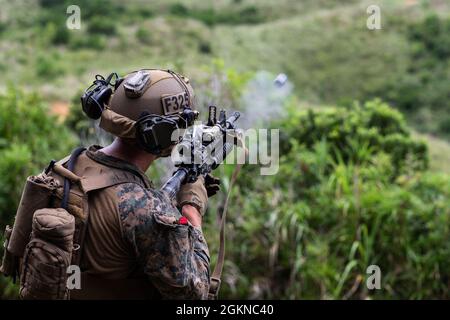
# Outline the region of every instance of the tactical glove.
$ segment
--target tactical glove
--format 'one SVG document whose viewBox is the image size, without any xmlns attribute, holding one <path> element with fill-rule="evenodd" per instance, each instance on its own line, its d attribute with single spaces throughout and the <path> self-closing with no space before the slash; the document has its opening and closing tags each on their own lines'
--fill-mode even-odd
<svg viewBox="0 0 450 320">
<path fill-rule="evenodd" d="M 206 188 L 205 187 L 205 181 L 203 176 L 199 176 L 197 180 L 193 183 L 187 183 L 182 185 L 177 195 L 177 201 L 179 208 L 187 204 L 194 206 L 200 213 L 203 216 L 206 211 L 208 197 Z"/>
<path fill-rule="evenodd" d="M 214 196 L 220 189 L 220 179 L 213 176 L 214 175 L 208 174 L 205 177 L 205 187 L 207 191 L 207 194 L 208 198 Z"/>
</svg>

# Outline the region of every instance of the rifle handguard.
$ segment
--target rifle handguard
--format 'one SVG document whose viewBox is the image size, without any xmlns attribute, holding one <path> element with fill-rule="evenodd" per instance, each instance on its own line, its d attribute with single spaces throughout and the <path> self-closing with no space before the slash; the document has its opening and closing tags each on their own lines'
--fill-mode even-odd
<svg viewBox="0 0 450 320">
<path fill-rule="evenodd" d="M 177 169 L 177 170 L 171 178 L 165 183 L 161 189 L 162 192 L 166 193 L 170 200 L 174 200 L 175 199 L 177 194 L 186 178 L 188 173 L 188 169 L 181 167 Z"/>
</svg>

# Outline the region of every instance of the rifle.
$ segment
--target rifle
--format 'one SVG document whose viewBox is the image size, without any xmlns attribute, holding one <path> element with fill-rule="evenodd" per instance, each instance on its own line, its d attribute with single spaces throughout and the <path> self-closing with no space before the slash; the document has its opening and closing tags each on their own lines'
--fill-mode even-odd
<svg viewBox="0 0 450 320">
<path fill-rule="evenodd" d="M 208 123 L 205 125 L 195 126 L 186 132 L 179 146 L 193 162 L 180 160 L 177 164 L 178 168 L 173 175 L 163 186 L 161 190 L 167 194 L 171 200 L 175 198 L 182 184 L 188 182 L 193 182 L 197 179 L 199 175 L 206 175 L 219 166 L 229 153 L 233 150 L 233 146 L 242 143 L 242 139 L 236 130 L 235 123 L 240 116 L 240 112 L 235 112 L 228 118 L 226 118 L 226 111 L 221 109 L 218 122 L 216 118 L 216 106 L 209 106 Z M 217 261 L 216 265 L 211 275 L 208 299 L 217 299 L 220 288 L 222 271 L 225 259 L 225 223 L 226 215 L 231 188 L 242 166 L 238 165 L 233 173 L 230 183 L 230 187 L 223 208 L 220 224 L 220 243 Z"/>
<path fill-rule="evenodd" d="M 184 135 L 182 140 L 177 147 L 183 151 L 183 155 L 180 160 L 175 164 L 178 168 L 173 175 L 162 187 L 161 191 L 166 193 L 170 199 L 174 199 L 179 191 L 182 184 L 195 182 L 199 175 L 205 176 L 220 165 L 233 148 L 239 141 L 236 130 L 235 123 L 240 116 L 240 112 L 235 112 L 228 118 L 226 118 L 226 111 L 221 109 L 218 121 L 215 113 L 217 110 L 215 106 L 210 106 L 209 109 L 208 121 L 206 125 L 201 124 L 188 129 Z"/>
</svg>

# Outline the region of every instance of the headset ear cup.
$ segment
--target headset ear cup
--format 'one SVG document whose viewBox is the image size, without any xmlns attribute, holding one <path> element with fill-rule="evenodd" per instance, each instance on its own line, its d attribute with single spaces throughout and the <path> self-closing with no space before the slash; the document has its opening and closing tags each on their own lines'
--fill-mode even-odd
<svg viewBox="0 0 450 320">
<path fill-rule="evenodd" d="M 161 151 L 157 147 L 153 137 L 152 126 L 153 128 L 153 122 L 151 117 L 146 113 L 142 113 L 139 119 L 135 124 L 135 136 L 139 146 L 144 150 L 150 153 L 155 155 L 159 155 Z"/>
<path fill-rule="evenodd" d="M 105 105 L 108 101 L 112 93 L 112 89 L 107 86 L 98 86 L 94 90 L 85 92 L 81 98 L 82 108 L 85 114 L 90 118 L 96 120 L 100 118 L 103 111 Z"/>
<path fill-rule="evenodd" d="M 82 97 L 81 100 L 82 104 L 82 108 L 85 114 L 90 118 L 95 120 L 99 119 L 103 110 L 101 106 L 92 98 L 92 94 L 86 94 L 88 95 Z"/>
<path fill-rule="evenodd" d="M 100 118 L 106 104 L 108 104 L 113 91 L 112 87 L 113 85 L 111 82 L 114 77 L 116 79 L 114 87 L 121 83 L 117 73 L 111 73 L 106 79 L 100 75 L 96 75 L 95 79 L 92 85 L 88 88 L 85 91 L 81 98 L 82 109 L 87 116 L 92 119 L 96 120 Z"/>
<path fill-rule="evenodd" d="M 172 140 L 172 133 L 179 128 L 177 124 L 174 120 L 165 119 L 164 117 L 152 115 L 148 115 L 143 117 L 142 117 L 137 121 L 135 125 L 136 139 L 141 147 L 144 150 L 155 155 L 161 155 L 163 151 L 176 144 Z"/>
</svg>

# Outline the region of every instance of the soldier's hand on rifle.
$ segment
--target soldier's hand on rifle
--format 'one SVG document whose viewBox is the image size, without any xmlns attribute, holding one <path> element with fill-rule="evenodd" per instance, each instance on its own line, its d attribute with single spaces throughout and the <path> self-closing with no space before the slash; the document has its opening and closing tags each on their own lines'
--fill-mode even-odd
<svg viewBox="0 0 450 320">
<path fill-rule="evenodd" d="M 199 176 L 195 182 L 191 183 L 186 183 L 182 185 L 177 195 L 177 201 L 178 205 L 182 210 L 182 212 L 194 226 L 201 226 L 201 218 L 204 214 L 206 210 L 208 197 L 207 192 L 205 188 L 203 176 Z M 192 208 L 188 210 L 186 208 Z M 198 214 L 192 214 L 196 212 Z M 192 220 L 189 218 L 194 218 Z"/>
<path fill-rule="evenodd" d="M 219 178 L 217 178 L 210 174 L 207 174 L 205 177 L 205 187 L 207 191 L 207 194 L 208 198 L 209 198 L 215 195 L 220 189 L 220 184 L 221 182 Z"/>
</svg>

